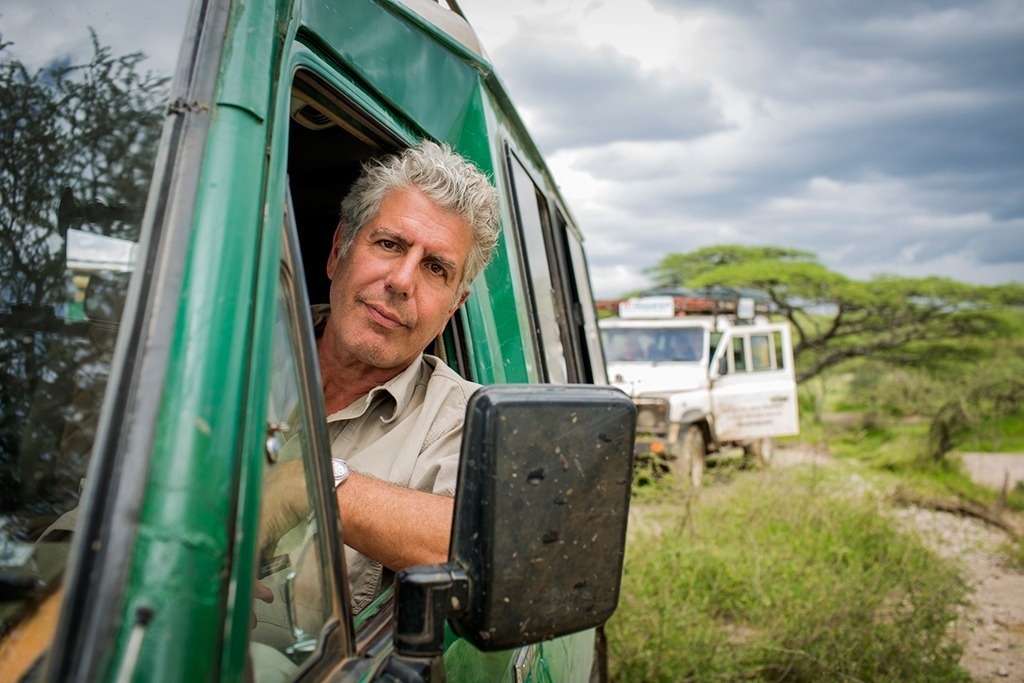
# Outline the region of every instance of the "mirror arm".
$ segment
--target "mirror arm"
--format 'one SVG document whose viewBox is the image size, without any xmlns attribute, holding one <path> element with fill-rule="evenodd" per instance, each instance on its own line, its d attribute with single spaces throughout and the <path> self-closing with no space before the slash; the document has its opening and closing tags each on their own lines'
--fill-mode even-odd
<svg viewBox="0 0 1024 683">
<path fill-rule="evenodd" d="M 401 657 L 418 658 L 439 658 L 444 654 L 445 624 L 450 617 L 456 617 L 468 608 L 470 578 L 466 571 L 456 563 L 450 563 L 416 566 L 399 571 L 395 579 L 396 611 L 394 644 L 396 653 Z"/>
</svg>

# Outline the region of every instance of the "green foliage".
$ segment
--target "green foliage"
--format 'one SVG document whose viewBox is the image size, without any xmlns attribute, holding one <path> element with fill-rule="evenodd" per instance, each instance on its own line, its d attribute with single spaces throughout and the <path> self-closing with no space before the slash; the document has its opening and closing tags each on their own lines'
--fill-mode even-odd
<svg viewBox="0 0 1024 683">
<path fill-rule="evenodd" d="M 915 420 L 910 422 L 892 421 L 887 424 L 866 426 L 861 422 L 831 430 L 828 440 L 831 453 L 844 460 L 854 460 L 872 469 L 893 476 L 894 485 L 915 492 L 920 497 L 965 502 L 990 511 L 1002 504 L 1012 511 L 1024 512 L 1024 488 L 1011 489 L 1004 501 L 1000 501 L 1001 492 L 992 487 L 976 483 L 968 475 L 960 459 L 953 456 L 934 461 L 927 452 L 928 421 Z"/>
<path fill-rule="evenodd" d="M 1015 338 L 993 341 L 985 361 L 977 363 L 964 362 L 948 369 L 896 366 L 877 361 L 858 361 L 844 374 L 827 373 L 801 388 L 801 396 L 815 388 L 825 395 L 816 397 L 830 410 L 816 423 L 806 411 L 801 414 L 801 440 L 825 445 L 833 455 L 868 465 L 871 469 L 899 477 L 900 484 L 926 497 L 965 501 L 993 511 L 999 504 L 999 490 L 972 482 L 955 454 L 936 458 L 928 439 L 936 420 L 950 417 L 943 407 L 950 404 L 967 406 L 971 420 L 951 425 L 950 435 L 958 450 L 1024 452 L 1024 415 L 1019 407 L 1019 378 L 1024 376 L 1024 354 L 1020 353 L 1020 341 Z M 1011 490 L 1003 503 L 1011 510 L 1024 511 L 1024 488 Z"/>
<path fill-rule="evenodd" d="M 893 363 L 927 365 L 980 357 L 986 340 L 1006 335 L 1010 328 L 1001 308 L 1024 305 L 1024 286 L 1017 284 L 994 286 L 971 285 L 937 277 L 915 278 L 880 275 L 866 281 L 851 280 L 822 266 L 809 252 L 772 247 L 727 246 L 707 248 L 684 254 L 668 254 L 651 271 L 658 283 L 698 288 L 721 287 L 760 290 L 768 298 L 775 313 L 789 321 L 794 331 L 798 381 L 803 382 L 831 368 L 858 358 L 878 358 Z"/>
<path fill-rule="evenodd" d="M 989 430 L 1000 429 L 1004 426 L 1019 433 L 1021 423 L 1024 423 L 1024 377 L 1017 372 L 1018 368 L 1009 371 L 1004 367 L 988 368 L 989 372 L 984 372 L 942 405 L 932 418 L 928 438 L 928 453 L 937 461 L 984 426 Z"/>
<path fill-rule="evenodd" d="M 908 345 L 907 354 L 914 362 L 892 363 L 884 356 L 876 360 L 859 362 L 849 367 L 852 380 L 845 389 L 844 400 L 852 407 L 862 412 L 861 421 L 871 420 L 880 425 L 887 419 L 891 422 L 914 419 L 928 425 L 914 449 L 920 456 L 937 461 L 954 449 L 990 451 L 1024 451 L 1024 328 L 1022 311 L 1006 311 L 991 314 L 1008 334 L 993 338 L 975 337 L 933 345 L 928 352 Z"/>
<path fill-rule="evenodd" d="M 968 433 L 964 435 L 958 446 L 958 450 L 965 452 L 995 452 L 1024 453 L 1024 420 L 1020 415 L 1003 417 L 995 417 L 979 420 Z"/>
<path fill-rule="evenodd" d="M 622 602 L 608 625 L 612 676 L 618 681 L 839 680 L 904 681 L 966 681 L 967 677 L 957 664 L 961 651 L 948 630 L 965 590 L 952 567 L 924 548 L 916 538 L 898 533 L 872 500 L 858 496 L 831 497 L 827 492 L 849 487 L 830 486 L 790 473 L 768 477 L 748 473 L 727 488 L 706 492 L 685 507 L 676 506 L 647 511 L 642 524 L 634 524 L 627 552 Z"/>
<path fill-rule="evenodd" d="M 846 398 L 848 408 L 861 410 L 866 413 L 894 417 L 902 417 L 916 415 L 925 416 L 933 414 L 943 399 L 943 382 L 931 373 L 909 365 L 897 365 L 875 360 L 859 363 L 851 372 L 852 378 L 848 387 L 849 393 Z"/>
<path fill-rule="evenodd" d="M 653 276 L 656 286 L 670 288 L 682 286 L 711 270 L 728 265 L 748 263 L 754 261 L 807 261 L 816 259 L 813 253 L 800 250 L 775 247 L 751 247 L 736 245 L 719 245 L 700 249 L 683 254 L 669 253 L 656 265 L 645 270 Z"/>
</svg>

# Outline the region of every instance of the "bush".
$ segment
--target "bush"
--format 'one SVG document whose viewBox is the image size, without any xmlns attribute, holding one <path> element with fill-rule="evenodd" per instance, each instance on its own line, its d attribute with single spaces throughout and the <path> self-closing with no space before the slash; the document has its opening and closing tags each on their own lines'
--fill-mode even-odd
<svg viewBox="0 0 1024 683">
<path fill-rule="evenodd" d="M 956 447 L 975 435 L 996 432 L 996 443 L 1002 442 L 1000 431 L 1004 428 L 1012 433 L 1020 430 L 1024 405 L 1024 381 L 1018 373 L 1020 368 L 1000 366 L 981 373 L 963 389 L 943 404 L 933 417 L 930 427 L 928 443 L 929 453 L 933 459 L 939 460 Z"/>
<path fill-rule="evenodd" d="M 617 681 L 721 681 L 744 680 L 799 681 L 842 680 L 901 681 L 967 681 L 958 663 L 962 648 L 948 635 L 957 605 L 964 599 L 964 588 L 952 567 L 924 548 L 916 538 L 898 533 L 872 502 L 861 496 L 828 496 L 824 487 L 786 472 L 784 476 L 747 474 L 728 488 L 705 492 L 689 502 L 688 514 L 676 507 L 657 507 L 640 529 L 635 526 L 628 545 L 622 599 L 608 627 L 611 672 Z"/>
</svg>

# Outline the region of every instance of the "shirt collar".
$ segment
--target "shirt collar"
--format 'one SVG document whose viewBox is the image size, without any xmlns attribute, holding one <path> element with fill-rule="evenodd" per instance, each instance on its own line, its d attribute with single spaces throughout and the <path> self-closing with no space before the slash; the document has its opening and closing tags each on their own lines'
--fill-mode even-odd
<svg viewBox="0 0 1024 683">
<path fill-rule="evenodd" d="M 343 409 L 331 414 L 327 418 L 328 423 L 340 420 L 352 419 L 362 415 L 379 400 L 383 402 L 390 399 L 391 411 L 381 415 L 382 423 L 387 424 L 395 420 L 397 416 L 402 414 L 412 399 L 422 370 L 424 356 L 421 355 L 399 374 L 386 382 L 370 390 L 365 396 Z M 323 328 L 330 313 L 330 304 L 317 304 L 310 307 L 315 332 L 318 337 L 322 334 Z"/>
<path fill-rule="evenodd" d="M 373 404 L 379 395 L 385 400 L 391 398 L 391 411 L 389 415 L 381 415 L 382 424 L 388 424 L 395 420 L 397 416 L 404 414 L 406 408 L 412 400 L 422 369 L 421 357 L 417 359 L 398 375 L 387 382 L 370 390 L 364 400 L 367 407 Z"/>
</svg>

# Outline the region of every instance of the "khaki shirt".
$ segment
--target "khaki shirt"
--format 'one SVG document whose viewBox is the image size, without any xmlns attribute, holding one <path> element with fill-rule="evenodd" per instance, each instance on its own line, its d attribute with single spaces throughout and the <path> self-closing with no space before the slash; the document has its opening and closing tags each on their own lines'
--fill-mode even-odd
<svg viewBox="0 0 1024 683">
<path fill-rule="evenodd" d="M 468 399 L 480 386 L 462 378 L 436 357 L 424 354 L 406 370 L 386 383 L 371 390 L 366 396 L 327 418 L 332 456 L 345 460 L 353 471 L 410 488 L 451 496 L 455 491 L 464 417 Z M 350 579 L 353 609 L 357 613 L 382 592 L 392 579 L 392 574 L 378 563 L 346 546 L 346 558 Z M 344 495 L 344 483 L 339 492 Z"/>
</svg>

